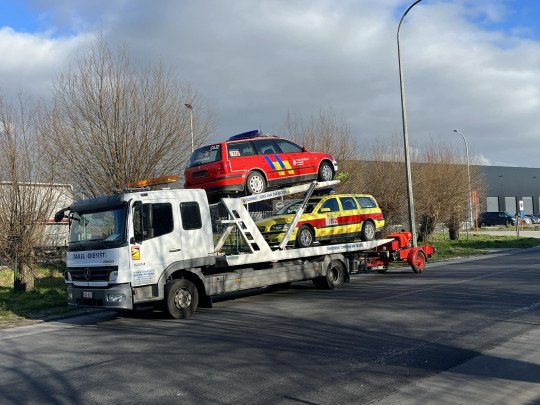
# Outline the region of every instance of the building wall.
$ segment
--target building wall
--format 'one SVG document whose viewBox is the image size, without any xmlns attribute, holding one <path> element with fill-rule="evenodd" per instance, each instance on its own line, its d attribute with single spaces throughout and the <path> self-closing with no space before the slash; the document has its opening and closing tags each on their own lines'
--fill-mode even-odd
<svg viewBox="0 0 540 405">
<path fill-rule="evenodd" d="M 493 208 L 498 201 L 498 211 L 507 211 L 514 215 L 518 209 L 517 205 L 519 200 L 524 200 L 524 210 L 525 214 L 540 214 L 540 168 L 509 167 L 497 166 L 478 166 L 478 168 L 485 178 L 487 187 L 486 201 L 481 202 L 481 210 L 487 209 L 491 211 L 497 211 Z"/>
</svg>

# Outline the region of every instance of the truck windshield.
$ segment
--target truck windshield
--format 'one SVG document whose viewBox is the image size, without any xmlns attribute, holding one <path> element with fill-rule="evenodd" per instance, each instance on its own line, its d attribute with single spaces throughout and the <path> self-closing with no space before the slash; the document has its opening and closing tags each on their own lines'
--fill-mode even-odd
<svg viewBox="0 0 540 405">
<path fill-rule="evenodd" d="M 124 244 L 126 237 L 126 223 L 127 207 L 123 206 L 109 210 L 101 210 L 97 212 L 73 212 L 71 216 L 72 217 L 68 250 L 72 251 L 81 250 L 87 250 L 119 247 Z"/>
</svg>

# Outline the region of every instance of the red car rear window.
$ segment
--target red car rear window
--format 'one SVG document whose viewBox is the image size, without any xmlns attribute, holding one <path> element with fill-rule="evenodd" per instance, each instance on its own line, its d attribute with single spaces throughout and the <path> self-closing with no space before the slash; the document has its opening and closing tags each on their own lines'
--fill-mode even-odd
<svg viewBox="0 0 540 405">
<path fill-rule="evenodd" d="M 219 161 L 221 160 L 222 153 L 220 144 L 216 144 L 198 148 L 200 149 L 195 150 L 191 156 L 191 157 L 187 167 L 191 167 Z"/>
</svg>

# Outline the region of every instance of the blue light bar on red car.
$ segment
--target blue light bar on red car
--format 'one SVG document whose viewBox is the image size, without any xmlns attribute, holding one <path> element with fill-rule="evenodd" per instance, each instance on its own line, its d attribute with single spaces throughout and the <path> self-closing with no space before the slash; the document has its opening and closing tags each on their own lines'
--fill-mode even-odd
<svg viewBox="0 0 540 405">
<path fill-rule="evenodd" d="M 253 130 L 251 131 L 250 131 L 238 134 L 230 137 L 228 140 L 235 140 L 252 138 L 257 137 L 262 135 L 260 131 L 258 130 Z"/>
</svg>

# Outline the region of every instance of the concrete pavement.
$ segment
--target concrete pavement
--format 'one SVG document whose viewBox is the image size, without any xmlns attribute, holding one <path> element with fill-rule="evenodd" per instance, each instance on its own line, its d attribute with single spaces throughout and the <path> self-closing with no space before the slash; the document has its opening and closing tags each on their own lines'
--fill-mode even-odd
<svg viewBox="0 0 540 405">
<path fill-rule="evenodd" d="M 422 380 L 415 384 L 407 386 L 398 392 L 376 403 L 381 405 L 400 404 L 404 405 L 421 404 L 517 404 L 540 404 L 540 327 L 510 340 L 458 366 L 432 377 Z M 540 308 L 539 302 L 531 310 Z"/>
</svg>

